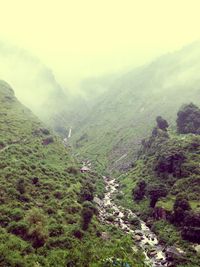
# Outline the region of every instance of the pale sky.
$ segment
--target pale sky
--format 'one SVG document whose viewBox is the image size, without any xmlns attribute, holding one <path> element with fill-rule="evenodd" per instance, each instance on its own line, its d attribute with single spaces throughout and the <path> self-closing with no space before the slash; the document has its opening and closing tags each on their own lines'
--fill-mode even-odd
<svg viewBox="0 0 200 267">
<path fill-rule="evenodd" d="M 77 86 L 78 82 L 85 77 L 119 71 L 126 68 L 143 64 L 164 53 L 179 49 L 183 46 L 200 38 L 200 0 L 0 0 L 1 15 L 0 16 L 0 39 L 4 41 L 17 45 L 30 51 L 38 57 L 49 67 L 53 69 L 59 82 L 72 88 Z"/>
</svg>

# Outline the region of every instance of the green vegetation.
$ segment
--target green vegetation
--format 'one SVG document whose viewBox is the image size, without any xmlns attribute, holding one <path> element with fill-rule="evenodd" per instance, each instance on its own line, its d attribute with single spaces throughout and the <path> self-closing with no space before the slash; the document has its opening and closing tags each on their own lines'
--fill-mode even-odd
<svg viewBox="0 0 200 267">
<path fill-rule="evenodd" d="M 161 241 L 167 244 L 181 246 L 186 252 L 188 256 L 188 264 L 198 265 L 200 260 L 193 250 L 192 243 L 200 243 L 200 212 L 199 208 L 200 194 L 200 175 L 199 171 L 200 153 L 200 136 L 193 134 L 178 134 L 171 131 L 167 132 L 167 121 L 164 128 L 159 124 L 166 120 L 159 118 L 159 122 L 157 118 L 157 125 L 153 130 L 152 134 L 149 139 L 143 140 L 141 149 L 138 153 L 138 160 L 134 162 L 132 169 L 126 174 L 119 175 L 120 186 L 124 194 L 121 200 L 117 200 L 123 205 L 127 206 L 133 210 L 138 212 L 142 218 L 148 221 L 152 228 L 158 235 Z M 184 125 L 188 130 L 191 124 L 191 121 L 187 121 Z M 179 119 L 180 110 L 177 115 Z M 194 106 L 190 103 L 189 107 Z"/>
<path fill-rule="evenodd" d="M 178 109 L 185 103 L 189 101 L 198 104 L 199 94 L 199 88 L 198 75 L 199 63 L 194 56 L 199 57 L 199 44 L 190 46 L 174 53 L 166 55 L 145 66 L 133 70 L 120 76 L 113 77 L 112 83 L 106 81 L 105 77 L 95 81 L 87 86 L 93 89 L 89 95 L 88 107 L 91 107 L 73 129 L 72 139 L 70 141 L 77 154 L 85 158 L 89 158 L 97 167 L 98 171 L 106 170 L 109 172 L 118 174 L 129 169 L 132 163 L 135 159 L 142 140 L 150 135 L 155 119 L 159 115 L 165 119 L 170 126 L 170 130 L 175 128 L 175 122 Z M 93 104 L 94 92 L 94 88 L 103 88 L 108 88 L 104 93 L 97 98 Z M 83 108 L 78 112 L 82 115 L 84 112 Z"/>
<path fill-rule="evenodd" d="M 93 266 L 112 266 L 107 264 L 109 258 L 119 258 L 121 262 L 140 267 L 144 266 L 141 252 L 133 253 L 132 246 L 134 245 L 132 239 L 116 228 L 111 226 L 101 225 L 97 217 L 97 212 L 92 199 L 96 193 L 102 195 L 103 189 L 102 179 L 95 173 L 81 174 L 80 166 L 70 155 L 70 148 L 66 149 L 58 137 L 49 130 L 26 108 L 19 103 L 15 97 L 12 89 L 5 82 L 0 82 L 0 167 L 1 171 L 0 178 L 1 186 L 0 193 L 0 267 L 40 267 Z M 103 240 L 103 231 L 109 236 L 108 240 Z M 94 185 L 97 180 L 97 187 Z"/>
<path fill-rule="evenodd" d="M 190 105 L 185 105 L 179 110 L 177 120 L 177 128 L 179 133 L 187 134 L 188 133 L 200 134 L 200 110 L 197 106 L 192 103 L 188 104 Z"/>
</svg>

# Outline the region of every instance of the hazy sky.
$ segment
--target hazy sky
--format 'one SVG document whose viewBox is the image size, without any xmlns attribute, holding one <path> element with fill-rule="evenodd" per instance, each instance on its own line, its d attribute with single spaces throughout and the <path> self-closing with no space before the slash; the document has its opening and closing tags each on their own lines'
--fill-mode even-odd
<svg viewBox="0 0 200 267">
<path fill-rule="evenodd" d="M 82 78 L 93 75 L 97 76 L 109 72 L 117 71 L 131 65 L 136 66 L 142 64 L 163 53 L 181 48 L 184 45 L 200 38 L 200 0 L 0 0 L 1 13 L 0 20 L 0 39 L 6 41 L 13 43 L 30 51 L 39 57 L 47 65 L 54 70 L 58 80 L 63 84 L 67 84 L 73 88 Z"/>
</svg>

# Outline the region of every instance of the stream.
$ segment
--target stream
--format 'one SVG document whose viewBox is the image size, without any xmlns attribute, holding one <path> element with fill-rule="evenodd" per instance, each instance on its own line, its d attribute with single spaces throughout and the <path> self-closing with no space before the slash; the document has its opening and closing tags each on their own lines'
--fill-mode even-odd
<svg viewBox="0 0 200 267">
<path fill-rule="evenodd" d="M 98 207 L 99 214 L 99 218 L 102 222 L 114 225 L 122 229 L 126 234 L 131 234 L 133 239 L 138 247 L 142 249 L 146 259 L 146 263 L 151 267 L 166 266 L 171 266 L 171 262 L 167 260 L 167 257 L 165 253 L 165 247 L 160 244 L 156 236 L 138 216 L 130 210 L 122 207 L 115 204 L 113 200 L 113 194 L 118 191 L 119 185 L 115 179 L 111 179 L 107 177 L 103 176 L 106 192 L 104 198 L 101 200 L 95 196 L 94 200 Z M 139 221 L 140 225 L 140 230 L 133 228 L 131 224 L 127 219 L 127 217 L 135 218 Z M 112 220 L 108 219 L 112 216 Z"/>
</svg>

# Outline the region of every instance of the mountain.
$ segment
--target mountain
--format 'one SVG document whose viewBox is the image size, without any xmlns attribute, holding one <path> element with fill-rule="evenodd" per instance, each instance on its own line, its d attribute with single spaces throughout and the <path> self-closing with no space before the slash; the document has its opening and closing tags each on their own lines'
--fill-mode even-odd
<svg viewBox="0 0 200 267">
<path fill-rule="evenodd" d="M 15 88 L 16 95 L 22 103 L 29 107 L 39 118 L 57 131 L 63 132 L 61 133 L 66 135 L 66 131 L 70 126 L 69 121 L 71 121 L 71 113 L 70 106 L 75 106 L 71 103 L 75 100 L 66 88 L 65 92 L 58 82 L 57 82 L 51 69 L 47 67 L 36 57 L 27 51 L 17 47 L 0 42 L 0 76 Z"/>
<path fill-rule="evenodd" d="M 73 142 L 75 148 L 78 153 L 93 159 L 101 169 L 107 168 L 112 171 L 127 170 L 131 165 L 135 158 L 136 153 L 141 143 L 142 139 L 149 135 L 156 116 L 160 115 L 165 117 L 173 125 L 178 108 L 183 104 L 189 102 L 199 103 L 200 99 L 200 79 L 199 75 L 200 61 L 200 45 L 198 42 L 185 47 L 179 51 L 162 56 L 150 64 L 141 67 L 133 70 L 121 76 L 117 77 L 110 87 L 104 94 L 100 96 L 96 104 L 82 122 L 74 129 Z"/>
<path fill-rule="evenodd" d="M 99 196 L 104 192 L 102 179 L 96 172 L 80 173 L 82 165 L 72 158 L 70 149 L 66 148 L 60 138 L 56 136 L 28 109 L 17 100 L 11 87 L 5 81 L 0 81 L 0 185 L 0 266 L 5 267 L 35 267 L 100 266 L 111 257 L 120 258 L 134 266 L 142 267 L 144 258 L 139 251 L 134 253 L 131 249 L 133 242 L 130 236 L 125 236 L 123 232 L 112 225 L 102 225 L 97 216 L 97 210 L 93 200 L 93 196 Z"/>
<path fill-rule="evenodd" d="M 200 126 L 200 109 L 190 104 L 187 109 L 188 114 L 194 108 L 199 111 L 193 113 L 193 120 L 188 115 L 189 120 L 185 117 L 186 113 L 183 116 L 184 108 L 179 113 L 179 118 L 187 127 L 188 133 L 178 133 L 161 128 L 157 125 L 153 130 L 151 135 L 143 143 L 138 153 L 138 158 L 130 170 L 125 174 L 119 176 L 121 194 L 116 195 L 116 202 L 126 207 L 131 208 L 133 212 L 138 212 L 165 245 L 179 247 L 185 253 L 184 257 L 178 257 L 181 255 L 174 255 L 177 266 L 199 266 L 200 262 L 199 252 L 197 253 L 200 241 L 200 171 L 199 167 L 200 153 L 200 139 L 199 132 L 193 133 L 192 127 L 196 117 L 198 121 L 198 126 Z"/>
</svg>

